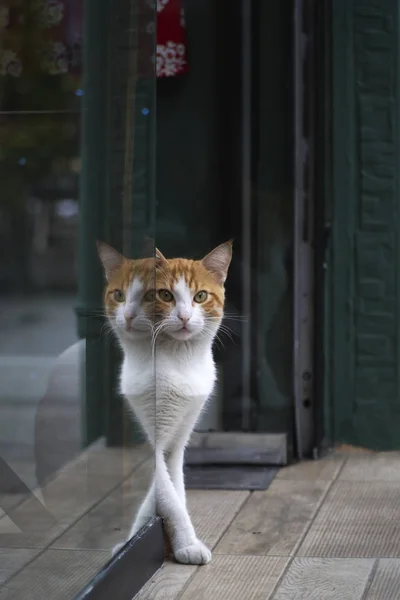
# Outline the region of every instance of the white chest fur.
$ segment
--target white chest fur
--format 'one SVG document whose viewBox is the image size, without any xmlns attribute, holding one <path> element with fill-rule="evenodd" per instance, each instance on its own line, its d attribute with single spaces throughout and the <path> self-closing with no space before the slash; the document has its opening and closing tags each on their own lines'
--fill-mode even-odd
<svg viewBox="0 0 400 600">
<path fill-rule="evenodd" d="M 148 349 L 132 347 L 126 351 L 121 373 L 121 391 L 141 423 L 149 438 L 153 443 L 172 439 L 178 435 L 181 427 L 192 427 L 200 412 L 213 390 L 216 378 L 216 371 L 211 348 L 182 346 L 182 349 L 166 346 L 158 348 L 153 358 Z"/>
</svg>

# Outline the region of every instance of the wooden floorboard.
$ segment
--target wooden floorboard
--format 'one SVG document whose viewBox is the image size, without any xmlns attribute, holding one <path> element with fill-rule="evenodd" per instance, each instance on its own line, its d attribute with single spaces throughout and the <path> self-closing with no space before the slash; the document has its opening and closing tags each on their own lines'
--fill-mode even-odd
<svg viewBox="0 0 400 600">
<path fill-rule="evenodd" d="M 121 540 L 128 532 L 136 509 L 147 491 L 155 467 L 148 446 L 118 449 L 110 449 L 100 445 L 95 445 L 59 471 L 41 488 L 25 494 L 2 494 L 1 498 L 4 509 L 0 509 L 0 599 L 18 600 L 52 598 L 71 600 L 99 571 L 110 558 L 113 545 Z"/>
<path fill-rule="evenodd" d="M 202 567 L 179 565 L 169 560 L 138 594 L 135 600 L 299 600 L 398 600 L 400 585 L 399 523 L 400 519 L 400 455 L 396 453 L 346 453 L 342 450 L 317 462 L 305 462 L 282 469 L 266 492 L 207 490 L 189 490 L 188 507 L 198 534 L 213 551 L 212 563 Z M 0 514 L 0 600 L 33 600 L 47 598 L 71 600 L 109 558 L 111 545 L 126 535 L 134 513 L 150 482 L 154 465 L 147 450 L 128 451 L 103 449 L 97 455 L 83 456 L 57 474 L 41 491 L 49 519 L 38 508 L 39 493 L 33 498 L 2 496 L 3 508 Z M 23 536 L 15 528 L 24 530 Z"/>
</svg>

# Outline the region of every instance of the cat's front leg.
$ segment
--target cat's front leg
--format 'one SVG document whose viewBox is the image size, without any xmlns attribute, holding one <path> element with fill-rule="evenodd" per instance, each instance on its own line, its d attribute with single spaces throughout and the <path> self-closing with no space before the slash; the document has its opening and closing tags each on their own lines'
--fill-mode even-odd
<svg viewBox="0 0 400 600">
<path fill-rule="evenodd" d="M 184 507 L 186 507 L 186 495 L 184 479 L 184 456 L 185 446 L 180 444 L 173 448 L 168 455 L 167 460 L 167 464 L 171 479 L 177 493 Z"/>
<path fill-rule="evenodd" d="M 129 539 L 136 535 L 141 528 L 148 523 L 150 519 L 156 515 L 156 491 L 155 480 L 153 479 L 151 486 L 137 513 L 129 535 Z"/>
<path fill-rule="evenodd" d="M 156 464 L 157 464 L 156 487 L 156 495 L 157 511 L 160 516 L 164 518 L 167 530 L 171 543 L 174 556 L 177 562 L 185 564 L 195 564 L 197 565 L 209 563 L 212 557 L 211 551 L 197 537 L 195 531 L 185 505 L 181 501 L 170 477 L 164 455 L 163 451 L 157 451 Z"/>
<path fill-rule="evenodd" d="M 186 507 L 186 495 L 184 479 L 184 457 L 185 449 L 188 443 L 201 409 L 205 405 L 206 398 L 202 397 L 190 403 L 189 410 L 185 415 L 181 416 L 181 422 L 178 433 L 170 444 L 166 459 L 168 469 L 172 482 L 183 505 Z"/>
</svg>

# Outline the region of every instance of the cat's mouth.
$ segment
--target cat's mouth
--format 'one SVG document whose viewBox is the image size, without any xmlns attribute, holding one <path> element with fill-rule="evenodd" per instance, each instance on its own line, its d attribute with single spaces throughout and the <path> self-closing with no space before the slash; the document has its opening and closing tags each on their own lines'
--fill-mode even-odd
<svg viewBox="0 0 400 600">
<path fill-rule="evenodd" d="M 197 332 L 192 330 L 187 327 L 188 326 L 184 326 L 172 332 L 170 332 L 170 336 L 174 338 L 175 339 L 183 341 L 187 340 L 193 337 L 196 333 Z"/>
<path fill-rule="evenodd" d="M 148 340 L 150 344 L 151 338 L 151 333 L 142 329 L 130 328 L 126 328 L 124 331 L 123 337 L 127 340 L 133 341 L 133 342 L 141 340 Z"/>
<path fill-rule="evenodd" d="M 136 337 L 151 336 L 152 330 L 151 332 L 151 328 L 147 327 L 140 323 L 126 323 L 124 327 L 124 333 L 130 337 Z"/>
</svg>

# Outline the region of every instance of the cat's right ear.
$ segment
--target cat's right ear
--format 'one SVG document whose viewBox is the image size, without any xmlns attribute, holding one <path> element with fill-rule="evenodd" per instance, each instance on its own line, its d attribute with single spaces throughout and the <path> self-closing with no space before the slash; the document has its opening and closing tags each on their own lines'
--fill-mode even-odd
<svg viewBox="0 0 400 600">
<path fill-rule="evenodd" d="M 155 253 L 156 263 L 160 265 L 161 265 L 166 262 L 167 262 L 167 260 L 164 256 L 158 249 L 159 248 L 155 248 Z"/>
<path fill-rule="evenodd" d="M 107 281 L 111 281 L 110 280 L 112 276 L 122 265 L 125 260 L 123 256 L 111 246 L 101 241 L 97 241 L 97 247 L 99 256 L 102 263 Z"/>
<path fill-rule="evenodd" d="M 222 244 L 217 247 L 204 257 L 201 261 L 203 265 L 215 278 L 220 285 L 224 285 L 232 257 L 232 248 L 233 240 L 230 240 Z"/>
</svg>

